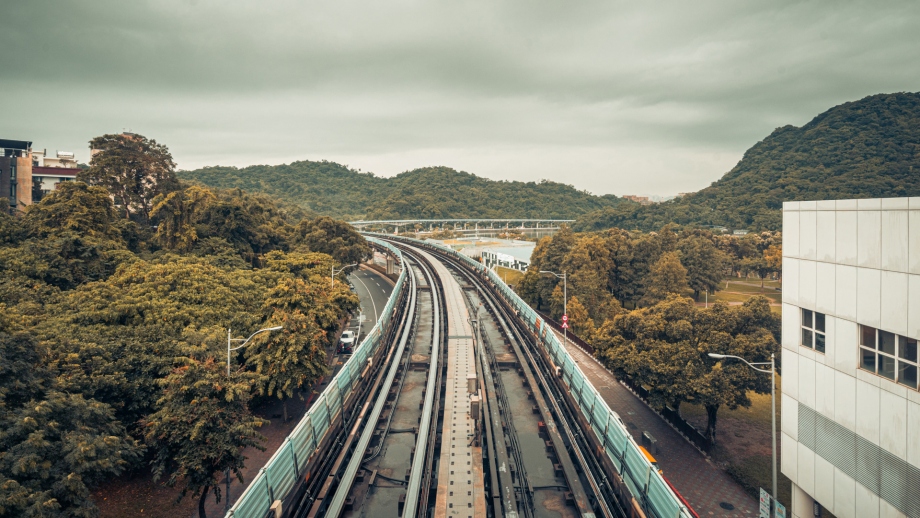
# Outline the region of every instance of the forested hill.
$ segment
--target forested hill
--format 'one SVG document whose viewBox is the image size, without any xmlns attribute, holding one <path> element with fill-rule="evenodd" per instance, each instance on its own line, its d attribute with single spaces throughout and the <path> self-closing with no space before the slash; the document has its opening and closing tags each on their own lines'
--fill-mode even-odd
<svg viewBox="0 0 920 518">
<path fill-rule="evenodd" d="M 181 178 L 197 181 L 209 186 L 225 188 L 238 187 L 251 192 L 262 192 L 322 214 L 345 219 L 388 219 L 454 217 L 493 217 L 573 218 L 586 213 L 618 205 L 622 200 L 612 195 L 596 196 L 567 185 L 550 181 L 530 182 L 494 181 L 444 167 L 431 167 L 405 172 L 391 178 L 378 177 L 370 173 L 361 173 L 332 162 L 301 161 L 277 166 L 258 165 L 241 168 L 217 166 L 179 173 Z"/>
<path fill-rule="evenodd" d="M 667 223 L 714 225 L 751 230 L 780 230 L 782 201 L 884 197 L 920 196 L 920 93 L 877 94 L 832 108 L 802 127 L 787 126 L 779 128 L 746 152 L 742 160 L 722 178 L 703 190 L 669 202 L 648 206 L 627 203 L 593 212 L 580 218 L 575 228 L 590 230 L 614 227 L 655 231 Z"/>
</svg>

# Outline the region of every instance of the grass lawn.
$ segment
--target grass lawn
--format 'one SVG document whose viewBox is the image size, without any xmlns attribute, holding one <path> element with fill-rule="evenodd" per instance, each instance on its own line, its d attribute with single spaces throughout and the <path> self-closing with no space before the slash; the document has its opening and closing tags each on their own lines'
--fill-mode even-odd
<svg viewBox="0 0 920 518">
<path fill-rule="evenodd" d="M 721 289 L 727 291 L 748 293 L 757 294 L 776 294 L 780 293 L 776 288 L 778 287 L 765 284 L 762 293 L 759 284 L 746 281 L 739 282 L 737 281 L 727 281 L 722 283 Z"/>
<path fill-rule="evenodd" d="M 512 269 L 499 266 L 496 266 L 496 273 L 504 280 L 506 284 L 513 285 L 517 285 L 524 276 L 524 273 L 517 270 Z"/>
<path fill-rule="evenodd" d="M 721 291 L 709 295 L 708 299 L 710 303 L 718 301 L 731 302 L 743 302 L 756 295 L 761 295 L 759 292 L 743 293 L 734 293 L 734 285 L 730 285 L 732 286 L 731 292 Z M 766 292 L 762 294 L 764 296 L 769 299 L 772 304 L 777 304 L 781 302 L 781 294 L 778 292 Z"/>
</svg>

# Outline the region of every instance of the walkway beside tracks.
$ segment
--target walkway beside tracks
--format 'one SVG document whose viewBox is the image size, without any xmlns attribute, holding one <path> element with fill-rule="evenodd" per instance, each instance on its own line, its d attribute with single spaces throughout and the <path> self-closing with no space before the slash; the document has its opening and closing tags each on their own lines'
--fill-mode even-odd
<svg viewBox="0 0 920 518">
<path fill-rule="evenodd" d="M 655 456 L 663 473 L 700 516 L 741 517 L 758 516 L 758 503 L 722 470 L 712 464 L 693 446 L 635 395 L 625 387 L 592 356 L 570 341 L 566 348 L 578 364 L 582 371 L 611 409 L 618 413 L 636 442 L 640 442 L 642 433 L 647 430 L 656 438 L 658 452 Z M 727 510 L 719 505 L 724 502 L 733 505 L 734 510 Z M 562 343 L 562 334 L 557 332 L 557 336 Z"/>
<path fill-rule="evenodd" d="M 473 445 L 474 423 L 470 416 L 470 405 L 467 376 L 476 372 L 472 330 L 461 287 L 443 264 L 427 253 L 419 251 L 418 254 L 427 258 L 433 266 L 443 288 L 448 320 L 447 369 L 441 453 L 438 472 L 438 488 L 434 516 L 438 518 L 450 516 L 475 517 L 486 515 L 481 447 Z"/>
</svg>

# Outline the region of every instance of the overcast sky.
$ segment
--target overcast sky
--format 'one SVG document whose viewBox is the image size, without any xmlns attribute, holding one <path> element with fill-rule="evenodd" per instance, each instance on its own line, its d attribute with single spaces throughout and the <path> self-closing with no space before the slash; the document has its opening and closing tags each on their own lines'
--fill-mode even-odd
<svg viewBox="0 0 920 518">
<path fill-rule="evenodd" d="M 1 138 L 31 140 L 36 148 L 73 151 L 87 162 L 87 142 L 94 136 L 130 129 L 168 145 L 181 169 L 218 165 L 278 164 L 303 159 L 334 161 L 386 176 L 423 166 L 444 165 L 494 179 L 556 180 L 599 194 L 668 194 L 701 189 L 727 172 L 749 147 L 783 124 L 802 125 L 827 108 L 877 92 L 920 91 L 920 1 L 864 1 L 536 1 L 397 0 L 393 1 L 217 0 L 16 0 L 4 3 L 0 20 Z"/>
</svg>

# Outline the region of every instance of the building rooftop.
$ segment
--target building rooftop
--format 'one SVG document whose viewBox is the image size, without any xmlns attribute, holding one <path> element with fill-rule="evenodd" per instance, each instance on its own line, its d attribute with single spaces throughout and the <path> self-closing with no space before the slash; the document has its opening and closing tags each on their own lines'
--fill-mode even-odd
<svg viewBox="0 0 920 518">
<path fill-rule="evenodd" d="M 0 139 L 0 148 L 6 149 L 25 150 L 30 150 L 32 143 L 31 141 L 25 141 L 5 139 Z"/>
</svg>

